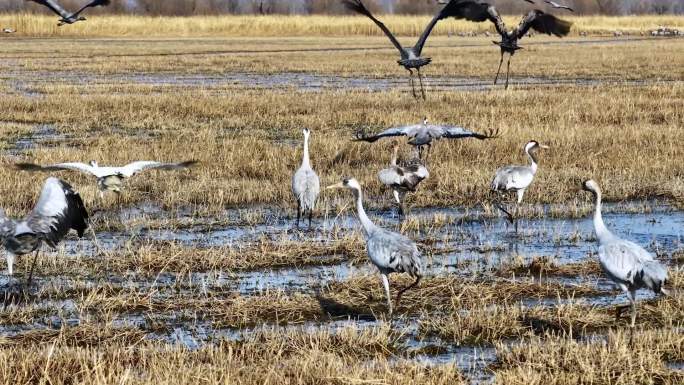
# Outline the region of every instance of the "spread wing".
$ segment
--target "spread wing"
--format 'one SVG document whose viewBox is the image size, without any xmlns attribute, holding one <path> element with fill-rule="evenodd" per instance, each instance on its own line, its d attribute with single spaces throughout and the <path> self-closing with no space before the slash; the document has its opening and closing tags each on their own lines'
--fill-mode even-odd
<svg viewBox="0 0 684 385">
<path fill-rule="evenodd" d="M 72 17 L 76 17 L 82 12 L 86 9 L 90 7 L 105 6 L 106 6 L 110 5 L 111 1 L 109 0 L 94 0 L 84 6 L 72 15 Z"/>
<path fill-rule="evenodd" d="M 342 2 L 345 7 L 357 13 L 364 15 L 373 21 L 386 35 L 390 40 L 395 47 L 403 54 L 403 48 L 396 38 L 386 26 L 376 18 L 372 14 L 365 6 L 360 0 L 343 0 Z"/>
<path fill-rule="evenodd" d="M 122 167 L 117 170 L 119 173 L 125 177 L 130 177 L 142 171 L 152 169 L 166 170 L 170 170 L 181 169 L 189 167 L 197 163 L 197 162 L 193 160 L 191 161 L 187 161 L 176 163 L 164 163 L 153 161 L 139 161 L 133 162 L 127 165 Z"/>
<path fill-rule="evenodd" d="M 417 125 L 413 125 L 396 127 L 390 128 L 375 135 L 367 136 L 362 132 L 357 132 L 356 137 L 353 141 L 359 141 L 374 142 L 381 138 L 385 137 L 402 136 L 408 135 L 409 132 L 413 130 L 419 129 L 422 125 L 418 124 Z"/>
<path fill-rule="evenodd" d="M 70 15 L 66 10 L 53 0 L 29 0 L 47 7 L 53 11 L 56 14 L 62 17 L 63 18 L 68 18 Z"/>
<path fill-rule="evenodd" d="M 61 163 L 44 166 L 39 165 L 30 163 L 19 163 L 15 165 L 18 169 L 26 171 L 51 171 L 72 170 L 79 171 L 97 176 L 99 176 L 95 168 L 87 164 L 77 162 L 73 163 Z"/>
<path fill-rule="evenodd" d="M 531 28 L 539 32 L 560 37 L 565 36 L 569 33 L 572 23 L 558 18 L 552 15 L 539 10 L 532 10 L 522 20 L 516 29 L 513 33 L 519 38 L 523 37 L 528 31 Z"/>
<path fill-rule="evenodd" d="M 480 133 L 472 131 L 460 126 L 448 126 L 445 125 L 441 126 L 430 126 L 431 134 L 433 130 L 438 134 L 437 137 L 456 139 L 472 137 L 480 140 L 496 138 L 500 135 L 498 130 L 494 129 L 484 133 Z"/>
<path fill-rule="evenodd" d="M 503 21 L 495 7 L 488 3 L 476 0 L 450 0 L 441 11 L 443 18 L 449 17 L 453 17 L 457 19 L 463 19 L 475 22 L 482 22 L 488 20 L 494 24 L 497 31 L 500 35 L 506 35 L 505 25 Z"/>
<path fill-rule="evenodd" d="M 24 219 L 28 226 L 35 232 L 41 234 L 48 244 L 54 247 L 72 228 L 78 232 L 79 237 L 83 235 L 88 226 L 88 214 L 81 198 L 79 194 L 73 190 L 69 184 L 57 178 L 50 177 L 45 182 L 40 196 L 32 212 Z"/>
<path fill-rule="evenodd" d="M 554 1 L 549 0 L 545 0 L 545 3 L 549 4 L 552 7 L 558 9 L 564 9 L 574 12 L 574 9 L 569 6 L 562 4 L 560 4 Z"/>
</svg>

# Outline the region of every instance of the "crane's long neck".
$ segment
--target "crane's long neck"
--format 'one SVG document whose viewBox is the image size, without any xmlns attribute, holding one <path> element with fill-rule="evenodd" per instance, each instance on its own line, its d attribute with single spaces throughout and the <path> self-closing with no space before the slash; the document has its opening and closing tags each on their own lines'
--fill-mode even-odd
<svg viewBox="0 0 684 385">
<path fill-rule="evenodd" d="M 393 151 L 390 164 L 392 165 L 390 166 L 395 166 L 397 165 L 398 147 L 394 147 L 393 150 Z"/>
<path fill-rule="evenodd" d="M 307 133 L 304 137 L 304 146 L 302 163 L 302 167 L 310 167 L 309 152 L 309 136 Z"/>
<path fill-rule="evenodd" d="M 528 156 L 530 161 L 530 167 L 532 171 L 533 174 L 535 174 L 538 168 L 537 159 L 537 158 L 536 154 L 534 150 L 528 150 L 527 153 Z"/>
<path fill-rule="evenodd" d="M 365 237 L 367 237 L 372 233 L 376 226 L 374 224 L 368 217 L 363 207 L 362 194 L 361 190 L 354 189 L 354 194 L 356 201 L 356 205 L 358 216 L 364 230 Z"/>
<path fill-rule="evenodd" d="M 602 218 L 601 205 L 601 201 L 602 199 L 600 190 L 594 193 L 595 203 L 595 211 L 593 219 L 595 231 L 598 238 L 600 242 L 602 242 L 613 236 L 611 232 L 606 227 Z"/>
</svg>

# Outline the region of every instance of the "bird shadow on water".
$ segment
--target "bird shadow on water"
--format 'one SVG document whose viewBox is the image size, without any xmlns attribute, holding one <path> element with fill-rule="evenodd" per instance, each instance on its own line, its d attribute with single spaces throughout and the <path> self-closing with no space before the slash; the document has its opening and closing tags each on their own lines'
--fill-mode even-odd
<svg viewBox="0 0 684 385">
<path fill-rule="evenodd" d="M 363 309 L 340 303 L 330 298 L 327 298 L 317 293 L 315 297 L 318 302 L 322 312 L 326 314 L 331 318 L 346 318 L 359 321 L 374 322 L 378 320 L 374 314 L 370 314 L 367 309 Z"/>
</svg>

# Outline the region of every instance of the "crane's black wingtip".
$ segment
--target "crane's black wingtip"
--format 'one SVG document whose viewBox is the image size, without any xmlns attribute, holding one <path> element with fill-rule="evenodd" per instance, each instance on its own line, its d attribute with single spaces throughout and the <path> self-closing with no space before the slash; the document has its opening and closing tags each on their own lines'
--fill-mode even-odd
<svg viewBox="0 0 684 385">
<path fill-rule="evenodd" d="M 15 163 L 14 166 L 16 169 L 24 171 L 42 171 L 43 167 L 39 165 L 31 163 Z"/>
<path fill-rule="evenodd" d="M 198 160 L 190 160 L 186 161 L 178 163 L 178 166 L 181 167 L 192 167 L 200 163 Z"/>
</svg>

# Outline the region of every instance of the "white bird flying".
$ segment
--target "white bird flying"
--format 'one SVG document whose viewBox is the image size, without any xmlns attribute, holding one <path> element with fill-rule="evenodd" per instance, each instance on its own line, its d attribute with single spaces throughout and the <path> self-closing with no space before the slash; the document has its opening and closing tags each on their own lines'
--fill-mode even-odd
<svg viewBox="0 0 684 385">
<path fill-rule="evenodd" d="M 163 163 L 155 161 L 138 161 L 119 167 L 100 167 L 96 161 L 92 161 L 88 164 L 78 162 L 72 163 L 61 163 L 44 166 L 28 163 L 20 163 L 15 166 L 21 170 L 30 171 L 49 171 L 74 170 L 93 175 L 97 178 L 97 184 L 100 191 L 101 198 L 105 191 L 112 191 L 119 194 L 124 180 L 142 171 L 154 169 L 161 170 L 173 170 L 186 168 L 198 163 L 195 161 L 186 161 L 178 163 Z"/>
</svg>

